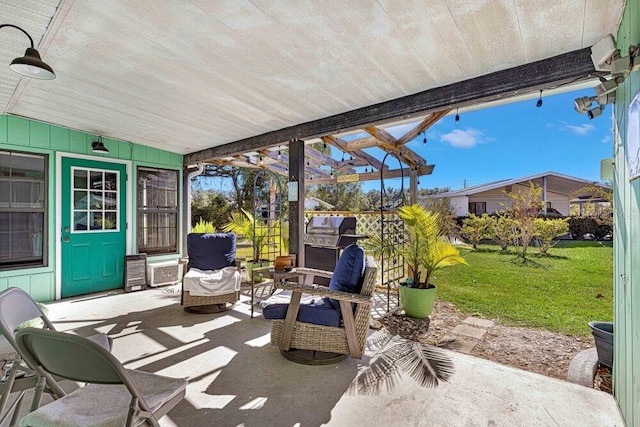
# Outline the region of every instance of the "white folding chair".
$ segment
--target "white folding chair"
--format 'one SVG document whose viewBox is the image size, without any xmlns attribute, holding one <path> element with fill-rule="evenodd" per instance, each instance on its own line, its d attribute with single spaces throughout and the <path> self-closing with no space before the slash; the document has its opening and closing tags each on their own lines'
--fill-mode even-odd
<svg viewBox="0 0 640 427">
<path fill-rule="evenodd" d="M 87 383 L 86 385 L 28 414 L 20 420 L 19 426 L 91 426 L 95 427 L 120 425 L 129 426 L 147 425 L 159 426 L 158 420 L 176 405 L 185 395 L 187 383 L 186 379 L 176 379 L 136 370 L 126 370 L 110 352 L 92 340 L 72 334 L 50 330 L 26 328 L 16 333 L 16 345 L 25 360 L 41 374 Z"/>
</svg>

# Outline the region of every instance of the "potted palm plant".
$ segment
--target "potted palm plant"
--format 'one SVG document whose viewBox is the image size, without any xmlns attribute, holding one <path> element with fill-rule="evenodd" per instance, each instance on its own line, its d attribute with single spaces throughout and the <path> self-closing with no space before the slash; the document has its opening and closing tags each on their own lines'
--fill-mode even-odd
<svg viewBox="0 0 640 427">
<path fill-rule="evenodd" d="M 399 245 L 390 244 L 379 237 L 373 237 L 367 246 L 373 247 L 374 256 L 397 257 L 403 258 L 408 268 L 406 281 L 399 286 L 400 303 L 406 314 L 411 317 L 420 318 L 425 318 L 431 313 L 435 300 L 436 286 L 430 282 L 434 273 L 442 268 L 459 264 L 466 264 L 458 250 L 446 237 L 446 219 L 441 213 L 430 211 L 418 204 L 401 207 L 398 212 L 404 223 L 404 243 Z"/>
<path fill-rule="evenodd" d="M 244 237 L 252 242 L 252 259 L 247 261 L 247 272 L 251 279 L 253 269 L 264 266 L 269 265 L 269 260 L 263 259 L 268 244 L 275 238 L 276 240 L 275 244 L 282 248 L 286 247 L 285 241 L 281 236 L 279 221 L 272 225 L 271 231 L 268 226 L 259 221 L 256 221 L 251 213 L 243 209 L 239 212 L 234 212 L 231 216 L 231 221 L 223 226 L 223 231 L 228 232 L 232 232 Z"/>
</svg>

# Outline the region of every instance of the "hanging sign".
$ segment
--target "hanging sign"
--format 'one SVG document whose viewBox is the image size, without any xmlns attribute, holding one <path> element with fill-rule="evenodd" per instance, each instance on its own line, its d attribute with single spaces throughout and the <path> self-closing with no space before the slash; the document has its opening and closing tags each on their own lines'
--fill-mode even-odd
<svg viewBox="0 0 640 427">
<path fill-rule="evenodd" d="M 293 202 L 298 201 L 298 182 L 296 181 L 291 181 L 287 183 L 288 189 L 288 200 L 289 202 Z"/>
<path fill-rule="evenodd" d="M 359 174 L 350 174 L 346 175 L 341 175 L 337 176 L 337 182 L 343 182 L 341 183 L 348 182 L 358 182 L 359 180 Z"/>
</svg>

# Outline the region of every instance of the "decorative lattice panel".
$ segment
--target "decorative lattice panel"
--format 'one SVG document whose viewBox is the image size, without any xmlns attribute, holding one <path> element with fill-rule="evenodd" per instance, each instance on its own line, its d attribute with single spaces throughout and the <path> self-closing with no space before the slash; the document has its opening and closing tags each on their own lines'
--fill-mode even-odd
<svg viewBox="0 0 640 427">
<path fill-rule="evenodd" d="M 305 220 L 309 220 L 312 216 L 353 216 L 357 218 L 356 233 L 371 236 L 381 234 L 381 215 L 379 211 L 359 212 L 337 211 L 305 211 Z M 399 281 L 405 277 L 405 269 L 403 260 L 396 257 L 391 259 L 384 259 L 384 266 L 381 259 L 375 259 L 379 266 L 378 275 L 378 283 L 395 290 Z M 402 244 L 403 238 L 403 223 L 396 211 L 388 211 L 383 213 L 384 223 L 384 240 L 393 244 Z"/>
</svg>

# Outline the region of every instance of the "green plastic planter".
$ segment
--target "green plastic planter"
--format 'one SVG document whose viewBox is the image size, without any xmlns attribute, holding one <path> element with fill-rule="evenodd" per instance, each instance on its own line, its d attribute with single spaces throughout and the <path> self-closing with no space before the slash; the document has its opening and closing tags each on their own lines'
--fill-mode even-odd
<svg viewBox="0 0 640 427">
<path fill-rule="evenodd" d="M 435 302 L 436 292 L 436 285 L 430 285 L 427 289 L 412 288 L 402 285 L 398 287 L 401 305 L 407 315 L 411 317 L 423 319 L 427 317 L 431 314 Z"/>
</svg>

